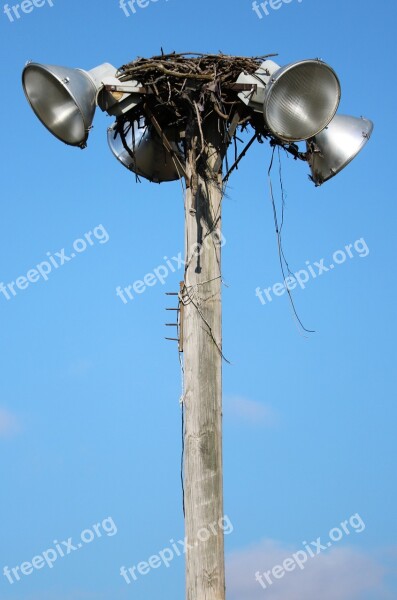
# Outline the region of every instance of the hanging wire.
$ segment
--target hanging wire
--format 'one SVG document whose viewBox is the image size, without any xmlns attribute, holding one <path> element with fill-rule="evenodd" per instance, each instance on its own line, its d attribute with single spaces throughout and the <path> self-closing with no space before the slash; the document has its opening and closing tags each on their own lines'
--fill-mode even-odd
<svg viewBox="0 0 397 600">
<path fill-rule="evenodd" d="M 185 439 L 184 440 L 185 432 L 184 422 L 185 420 L 185 407 L 184 403 L 185 397 L 184 369 L 181 353 L 182 353 L 178 350 L 179 361 L 181 370 L 181 381 L 182 391 L 180 399 L 181 415 L 181 455 L 180 474 L 182 493 L 182 500 L 183 514 L 185 517 L 185 501 L 184 478 L 184 461 Z"/>
<path fill-rule="evenodd" d="M 284 188 L 282 176 L 282 165 L 280 151 L 280 146 L 277 146 L 279 166 L 279 176 L 281 196 L 281 220 L 279 234 L 280 242 L 280 246 L 284 262 L 289 274 L 292 276 L 294 276 L 290 268 L 284 252 L 282 241 L 282 231 L 284 224 L 284 218 L 286 201 L 286 194 Z"/>
<path fill-rule="evenodd" d="M 271 176 L 271 173 L 274 161 L 275 147 L 273 147 L 268 173 L 268 177 L 270 192 L 270 196 L 272 204 L 275 227 L 277 238 L 279 260 L 284 283 L 286 278 L 285 265 L 289 274 L 293 275 L 290 270 L 289 266 L 284 254 L 282 239 L 282 229 L 284 222 L 284 216 L 285 196 L 281 173 L 281 161 L 280 164 L 279 170 L 282 198 L 282 215 L 281 226 L 279 227 L 277 212 L 275 201 Z M 297 312 L 291 292 L 287 285 L 285 287 L 287 291 L 293 313 L 297 321 L 303 330 L 308 333 L 313 333 L 316 331 L 305 328 Z"/>
</svg>

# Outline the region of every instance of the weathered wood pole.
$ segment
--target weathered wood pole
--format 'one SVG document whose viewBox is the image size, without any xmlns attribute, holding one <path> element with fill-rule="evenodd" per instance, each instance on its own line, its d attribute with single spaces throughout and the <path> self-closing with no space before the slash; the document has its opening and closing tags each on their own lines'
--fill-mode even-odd
<svg viewBox="0 0 397 600">
<path fill-rule="evenodd" d="M 225 600 L 224 537 L 221 526 L 223 514 L 222 431 L 222 334 L 221 311 L 221 221 L 222 184 L 221 169 L 217 166 L 221 163 L 223 135 L 218 119 L 210 117 L 205 120 L 201 131 L 196 120 L 192 119 L 186 135 L 187 159 L 187 190 L 185 198 L 185 238 L 186 260 L 183 295 L 183 344 L 185 383 L 184 406 L 184 481 L 185 533 L 187 537 L 186 570 L 186 600 Z"/>
</svg>

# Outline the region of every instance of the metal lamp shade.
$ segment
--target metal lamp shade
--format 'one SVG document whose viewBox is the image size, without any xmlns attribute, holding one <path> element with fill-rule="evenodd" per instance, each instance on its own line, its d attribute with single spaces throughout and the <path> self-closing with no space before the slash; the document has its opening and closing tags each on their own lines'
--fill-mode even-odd
<svg viewBox="0 0 397 600">
<path fill-rule="evenodd" d="M 265 89 L 264 112 L 265 121 L 272 133 L 283 141 L 292 142 L 309 139 L 324 129 L 333 118 L 339 105 L 341 94 L 341 89 L 338 77 L 332 68 L 320 60 L 305 60 L 284 66 L 275 72 L 271 77 Z"/>
<path fill-rule="evenodd" d="M 35 114 L 51 133 L 67 145 L 85 147 L 95 112 L 97 87 L 88 73 L 82 70 L 56 66 L 42 65 L 35 63 L 30 63 L 23 70 L 22 79 L 24 92 Z"/>
<path fill-rule="evenodd" d="M 360 118 L 343 115 L 336 115 L 327 128 L 315 137 L 312 141 L 308 142 L 309 162 L 311 169 L 313 182 L 318 186 L 332 178 L 348 165 L 357 155 L 363 148 L 370 139 L 374 125 L 371 121 L 362 117 Z"/>
<path fill-rule="evenodd" d="M 150 127 L 140 127 L 138 122 L 134 122 L 133 126 L 128 122 L 124 122 L 123 128 L 126 146 L 130 149 L 131 155 L 125 148 L 122 141 L 121 135 L 117 130 L 117 123 L 114 123 L 108 130 L 108 143 L 113 154 L 125 167 L 139 175 L 153 182 L 158 183 L 177 180 L 181 177 L 176 168 L 170 152 L 164 147 L 158 134 Z M 184 160 L 180 153 L 179 159 Z M 168 138 L 170 132 L 166 132 Z"/>
</svg>

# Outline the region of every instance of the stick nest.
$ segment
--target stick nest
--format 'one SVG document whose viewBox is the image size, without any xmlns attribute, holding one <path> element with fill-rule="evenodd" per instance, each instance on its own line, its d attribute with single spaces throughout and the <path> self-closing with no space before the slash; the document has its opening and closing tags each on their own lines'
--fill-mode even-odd
<svg viewBox="0 0 397 600">
<path fill-rule="evenodd" d="M 203 117 L 214 110 L 222 120 L 230 121 L 237 105 L 247 121 L 252 111 L 246 110 L 233 87 L 241 73 L 254 74 L 262 62 L 273 55 L 254 57 L 242 57 L 219 54 L 214 55 L 208 54 L 185 53 L 181 54 L 172 53 L 146 58 L 139 58 L 121 67 L 117 75 L 121 82 L 135 80 L 148 90 L 147 100 L 161 124 L 180 125 L 185 121 L 197 116 L 197 110 Z"/>
</svg>

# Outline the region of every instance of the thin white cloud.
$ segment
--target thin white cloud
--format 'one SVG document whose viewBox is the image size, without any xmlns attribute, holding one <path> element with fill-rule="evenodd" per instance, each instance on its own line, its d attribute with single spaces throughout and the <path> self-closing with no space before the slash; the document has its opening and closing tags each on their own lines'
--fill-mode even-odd
<svg viewBox="0 0 397 600">
<path fill-rule="evenodd" d="M 276 421 L 276 417 L 274 411 L 267 405 L 247 398 L 242 396 L 226 396 L 224 400 L 224 411 L 225 415 L 245 421 L 251 424 L 273 426 Z"/>
<path fill-rule="evenodd" d="M 272 577 L 274 583 L 265 589 L 255 580 L 255 573 L 271 571 L 276 565 L 282 565 L 283 561 L 299 549 L 287 546 L 271 540 L 266 540 L 247 549 L 229 554 L 227 558 L 227 591 L 229 600 L 239 600 L 243 598 L 251 600 L 295 600 L 310 599 L 333 600 L 391 600 L 395 597 L 385 583 L 388 569 L 375 558 L 354 547 L 335 547 L 309 560 L 304 569 L 286 572 L 282 578 L 277 580 Z"/>
<path fill-rule="evenodd" d="M 0 439 L 10 438 L 20 432 L 21 428 L 20 423 L 17 417 L 13 413 L 8 410 L 4 408 L 0 407 Z"/>
</svg>

